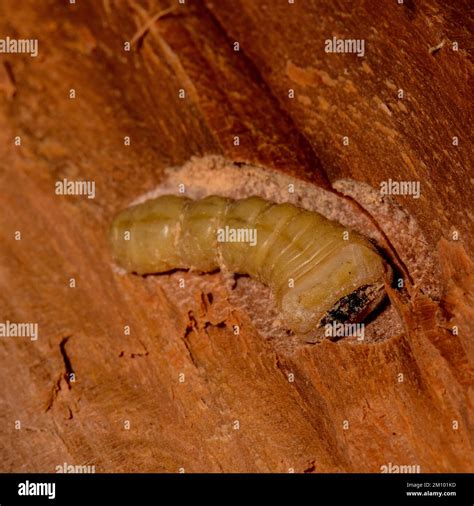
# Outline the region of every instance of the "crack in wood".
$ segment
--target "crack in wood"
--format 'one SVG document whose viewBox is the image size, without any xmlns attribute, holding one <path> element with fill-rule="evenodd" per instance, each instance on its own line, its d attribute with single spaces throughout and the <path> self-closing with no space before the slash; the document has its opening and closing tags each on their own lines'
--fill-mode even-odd
<svg viewBox="0 0 474 506">
<path fill-rule="evenodd" d="M 71 387 L 71 375 L 75 374 L 69 357 L 66 351 L 65 347 L 68 341 L 72 336 L 65 336 L 61 341 L 59 345 L 60 350 L 62 358 L 64 363 L 65 369 L 64 377 L 67 383 L 69 389 L 73 388 Z"/>
<path fill-rule="evenodd" d="M 61 385 L 63 378 L 66 382 L 70 391 L 72 389 L 71 382 L 71 375 L 75 374 L 72 366 L 71 361 L 66 351 L 65 347 L 68 340 L 73 336 L 66 336 L 61 339 L 59 346 L 60 352 L 63 360 L 65 371 L 59 374 L 59 375 L 53 386 L 50 397 L 46 406 L 45 412 L 47 412 L 51 409 L 61 390 Z M 69 419 L 73 418 L 72 410 L 68 406 L 69 414 Z"/>
<path fill-rule="evenodd" d="M 278 97 L 271 88 L 270 84 L 266 81 L 258 67 L 251 57 L 240 47 L 239 52 L 245 69 L 248 76 L 262 91 L 273 102 L 275 109 L 280 117 L 284 119 L 287 126 L 293 131 L 298 142 L 298 149 L 306 155 L 305 158 L 313 174 L 316 170 L 320 177 L 320 187 L 327 189 L 333 188 L 331 184 L 321 161 L 307 137 L 296 124 L 290 113 L 282 106 Z M 211 20 L 215 27 L 226 40 L 231 47 L 233 43 L 232 36 L 207 4 L 203 1 L 202 7 Z"/>
<path fill-rule="evenodd" d="M 303 473 L 314 473 L 316 470 L 316 463 L 315 459 L 311 459 L 308 463 L 306 468 L 304 469 Z"/>
<path fill-rule="evenodd" d="M 198 323 L 193 314 L 193 311 L 188 311 L 188 316 L 189 322 L 186 326 L 185 331 L 183 337 L 183 341 L 185 345 L 192 363 L 198 370 L 199 366 L 196 359 L 192 350 L 191 345 L 189 341 L 189 335 L 194 331 L 199 328 Z"/>
</svg>

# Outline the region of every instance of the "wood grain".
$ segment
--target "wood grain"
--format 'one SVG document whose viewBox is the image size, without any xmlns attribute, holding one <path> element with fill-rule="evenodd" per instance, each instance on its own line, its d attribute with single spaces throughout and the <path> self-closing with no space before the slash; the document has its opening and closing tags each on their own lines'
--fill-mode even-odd
<svg viewBox="0 0 474 506">
<path fill-rule="evenodd" d="M 54 472 L 57 464 L 95 465 L 97 472 L 277 472 L 379 472 L 383 464 L 419 465 L 423 472 L 473 472 L 473 388 L 474 283 L 472 219 L 472 116 L 470 81 L 472 73 L 467 3 L 457 2 L 454 8 L 441 1 L 390 3 L 382 10 L 377 2 L 333 2 L 241 0 L 193 2 L 82 0 L 73 5 L 54 1 L 16 3 L 8 0 L 0 4 L 0 34 L 39 39 L 39 57 L 0 54 L 0 183 L 2 199 L 0 218 L 0 320 L 39 322 L 39 339 L 0 338 L 0 471 Z M 285 354 L 259 335 L 246 314 L 233 306 L 221 275 L 120 276 L 113 269 L 105 233 L 113 215 L 137 196 L 157 186 L 167 166 L 184 164 L 191 157 L 212 153 L 280 170 L 327 188 L 340 178 L 350 178 L 377 187 L 386 178 L 422 181 L 422 199 L 400 198 L 426 235 L 441 272 L 442 298 L 435 301 L 416 286 L 406 299 L 394 291 L 392 299 L 404 321 L 405 332 L 377 344 L 322 343 Z M 366 38 L 366 56 L 324 54 L 324 39 L 334 36 Z M 55 182 L 63 179 L 96 181 L 96 199 L 55 195 Z M 172 4 L 177 8 L 150 25 L 129 53 L 122 48 L 155 15 Z M 181 276 L 188 282 L 185 298 L 176 286 Z M 396 98 L 399 87 L 407 93 L 403 102 Z M 460 240 L 452 241 L 451 230 L 460 231 Z M 459 41 L 460 51 L 449 49 L 453 40 Z M 241 52 L 233 51 L 233 41 L 240 41 Z M 349 147 L 341 145 L 344 134 L 350 137 Z M 288 99 L 288 88 L 295 88 L 295 99 Z M 69 99 L 69 89 L 76 89 L 77 99 Z M 458 134 L 460 146 L 451 145 Z M 430 53 L 443 40 L 443 48 Z"/>
</svg>

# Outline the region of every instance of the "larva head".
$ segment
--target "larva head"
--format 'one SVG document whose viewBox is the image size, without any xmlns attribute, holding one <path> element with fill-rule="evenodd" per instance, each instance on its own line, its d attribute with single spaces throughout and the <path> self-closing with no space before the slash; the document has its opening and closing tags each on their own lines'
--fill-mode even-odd
<svg viewBox="0 0 474 506">
<path fill-rule="evenodd" d="M 281 306 L 286 320 L 290 328 L 299 334 L 307 335 L 309 341 L 322 332 L 317 330 L 329 323 L 336 322 L 358 322 L 364 319 L 381 302 L 385 295 L 384 284 L 384 278 L 391 278 L 391 269 L 385 263 L 372 245 L 362 237 L 354 241 L 335 245 L 334 250 L 324 261 L 300 279 L 295 281 L 294 287 L 289 289 L 283 294 Z"/>
</svg>

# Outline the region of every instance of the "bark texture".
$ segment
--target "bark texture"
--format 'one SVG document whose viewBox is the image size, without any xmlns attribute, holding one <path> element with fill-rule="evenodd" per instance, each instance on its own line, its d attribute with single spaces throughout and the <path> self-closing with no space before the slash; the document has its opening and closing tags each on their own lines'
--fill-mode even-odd
<svg viewBox="0 0 474 506">
<path fill-rule="evenodd" d="M 472 145 L 472 35 L 467 1 L 377 2 L 286 0 L 143 1 L 131 0 L 24 1 L 0 1 L 0 37 L 38 38 L 40 55 L 0 54 L 0 321 L 39 322 L 39 340 L 0 337 L 0 471 L 54 472 L 57 464 L 95 465 L 98 472 L 289 472 L 379 472 L 382 465 L 419 465 L 422 472 L 473 472 L 474 263 Z M 376 344 L 324 343 L 285 353 L 260 336 L 245 313 L 234 308 L 221 274 L 180 274 L 188 283 L 185 299 L 177 288 L 177 276 L 120 276 L 112 269 L 106 231 L 114 214 L 137 196 L 157 186 L 165 168 L 210 153 L 279 170 L 329 189 L 338 179 L 353 179 L 378 189 L 381 180 L 421 180 L 422 198 L 398 197 L 400 203 L 417 222 L 437 263 L 442 297 L 431 297 L 415 282 L 403 296 L 394 290 L 390 297 L 404 323 L 405 331 Z M 55 195 L 55 183 L 64 179 L 95 181 L 96 199 Z M 324 41 L 331 37 L 365 39 L 365 56 L 324 53 Z M 124 42 L 133 40 L 131 51 L 124 51 Z"/>
</svg>

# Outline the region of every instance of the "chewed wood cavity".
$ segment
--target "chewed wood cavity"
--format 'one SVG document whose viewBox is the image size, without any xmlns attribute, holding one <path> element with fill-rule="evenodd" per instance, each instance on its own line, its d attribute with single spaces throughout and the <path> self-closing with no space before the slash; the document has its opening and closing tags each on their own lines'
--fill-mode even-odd
<svg viewBox="0 0 474 506">
<path fill-rule="evenodd" d="M 183 196 L 165 195 L 124 210 L 114 219 L 110 232 L 112 249 L 117 262 L 128 271 L 140 274 L 161 273 L 176 269 L 188 269 L 199 272 L 209 272 L 219 269 L 235 273 L 247 274 L 270 287 L 287 326 L 297 334 L 311 336 L 315 329 L 332 322 L 359 322 L 377 307 L 384 297 L 384 278 L 391 277 L 391 271 L 370 241 L 358 233 L 351 231 L 315 212 L 311 212 L 288 203 L 276 204 L 256 196 L 238 200 L 217 196 L 209 196 L 200 200 L 193 200 Z"/>
</svg>

